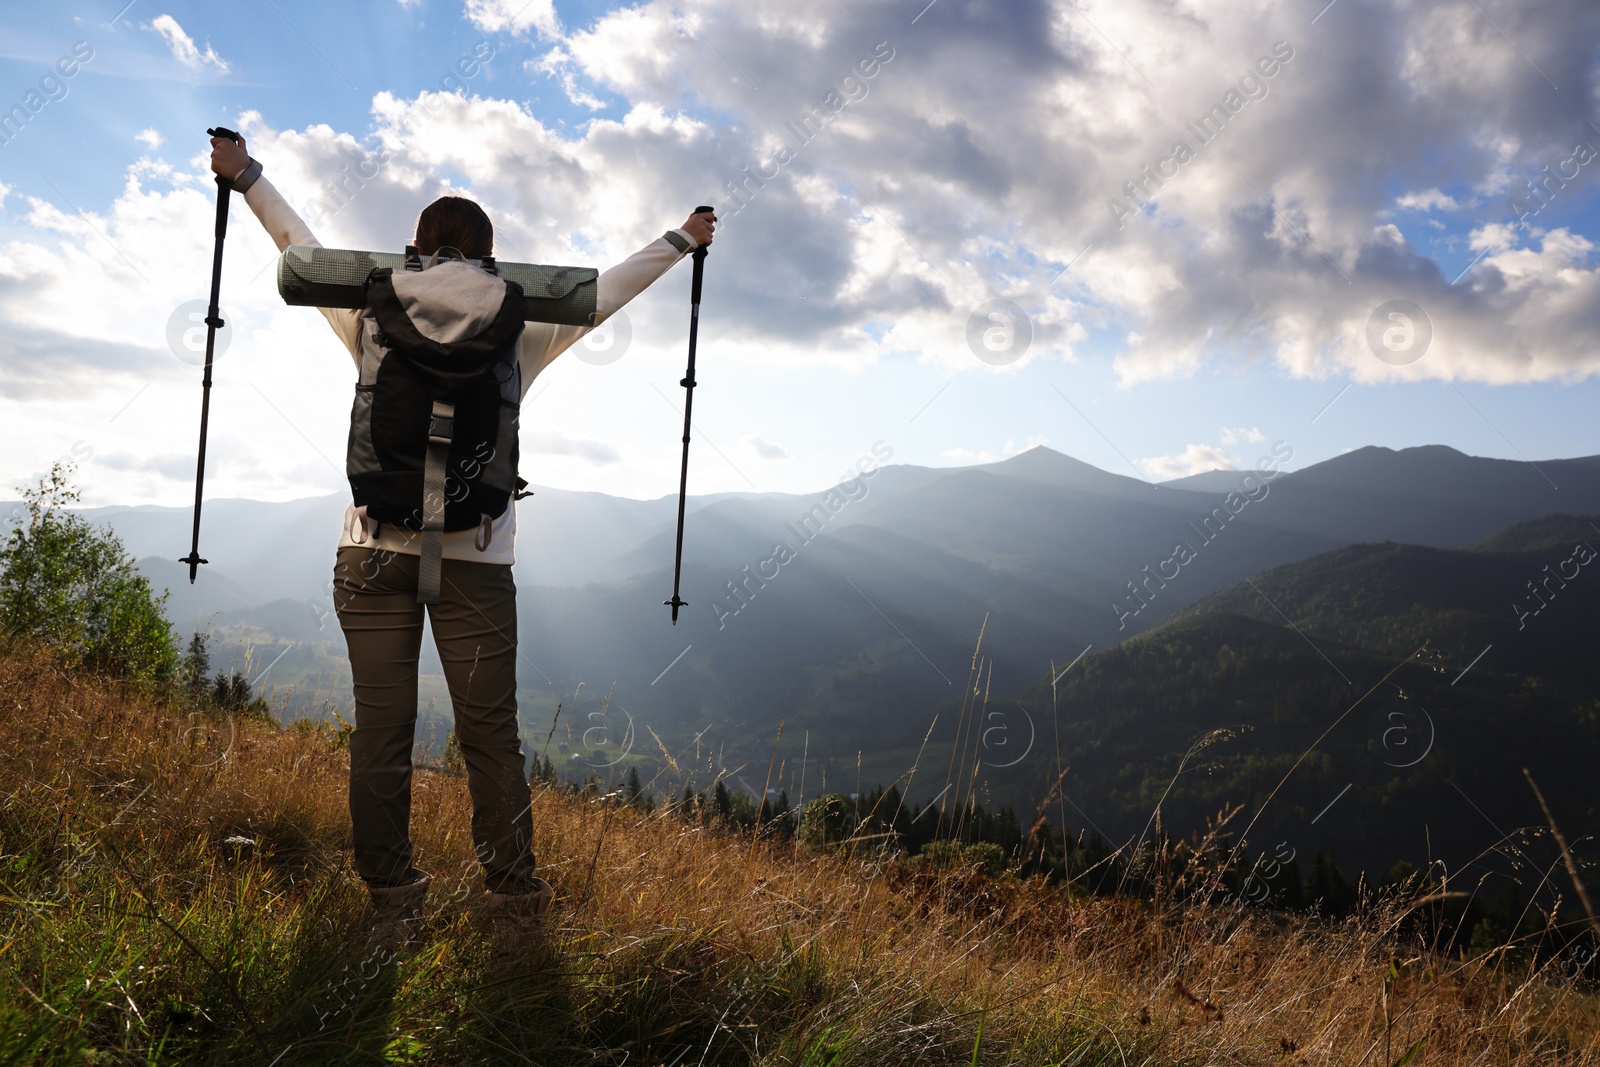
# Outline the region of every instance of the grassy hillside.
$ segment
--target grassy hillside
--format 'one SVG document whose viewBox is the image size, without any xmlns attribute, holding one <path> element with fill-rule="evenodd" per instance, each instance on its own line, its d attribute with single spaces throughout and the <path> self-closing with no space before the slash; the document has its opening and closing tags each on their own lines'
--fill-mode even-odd
<svg viewBox="0 0 1600 1067">
<path fill-rule="evenodd" d="M 546 934 L 514 943 L 495 937 L 468 906 L 478 888 L 469 842 L 466 782 L 448 773 L 417 773 L 413 817 L 419 864 L 436 875 L 426 944 L 393 962 L 364 951 L 355 919 L 364 894 L 348 866 L 345 753 L 337 732 L 201 716 L 180 703 L 150 701 L 14 651 L 0 658 L 0 1063 L 887 1064 L 1501 1064 L 1600 1063 L 1600 1003 L 1554 960 L 1533 973 L 1527 945 L 1468 958 L 1415 921 L 1429 905 L 1374 899 L 1342 924 L 1204 905 L 1157 878 L 1157 902 L 1088 896 L 1070 888 L 952 868 L 941 872 L 871 852 L 866 841 L 818 852 L 724 833 L 698 819 L 536 784 L 533 799 L 538 856 L 559 894 Z"/>
</svg>

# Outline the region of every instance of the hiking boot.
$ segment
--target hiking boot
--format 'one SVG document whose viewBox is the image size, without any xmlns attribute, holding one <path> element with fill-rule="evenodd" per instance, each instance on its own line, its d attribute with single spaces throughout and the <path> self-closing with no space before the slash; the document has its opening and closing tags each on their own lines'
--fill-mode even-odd
<svg viewBox="0 0 1600 1067">
<path fill-rule="evenodd" d="M 400 887 L 368 887 L 370 901 L 364 914 L 367 924 L 369 944 L 386 946 L 393 951 L 414 947 L 421 942 L 425 927 L 423 908 L 431 877 L 425 874 L 417 881 Z"/>
<path fill-rule="evenodd" d="M 554 899 L 554 890 L 544 879 L 535 877 L 531 881 L 530 890 L 518 893 L 504 893 L 486 890 L 483 897 L 483 910 L 499 925 L 523 925 L 540 926 Z"/>
</svg>

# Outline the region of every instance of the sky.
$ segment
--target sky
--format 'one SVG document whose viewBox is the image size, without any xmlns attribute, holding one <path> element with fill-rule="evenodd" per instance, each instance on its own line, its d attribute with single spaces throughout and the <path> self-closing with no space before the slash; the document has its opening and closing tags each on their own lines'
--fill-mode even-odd
<svg viewBox="0 0 1600 1067">
<path fill-rule="evenodd" d="M 721 222 L 704 271 L 690 491 L 815 491 L 838 481 L 878 444 L 898 462 L 947 467 L 997 459 L 1043 444 L 1113 472 L 1159 481 L 1219 467 L 1249 467 L 1283 441 L 1296 469 L 1362 446 L 1448 445 L 1470 454 L 1529 460 L 1599 454 L 1594 413 L 1600 400 L 1600 9 L 1590 0 L 1317 0 L 1267 4 L 1234 0 L 917 0 L 886 2 L 455 0 L 11 5 L 0 23 L 0 495 L 35 481 L 59 458 L 76 461 L 85 504 L 184 504 L 192 499 L 200 398 L 199 320 L 209 284 L 215 204 L 206 127 L 237 128 L 273 183 L 328 246 L 400 251 L 421 208 L 440 194 L 472 196 L 492 215 L 501 259 L 609 267 L 711 202 Z M 341 491 L 354 366 L 319 314 L 277 298 L 272 242 L 238 196 L 233 197 L 220 301 L 229 327 L 213 394 L 206 496 L 282 500 Z M 522 416 L 522 475 L 537 484 L 648 499 L 676 493 L 690 272 L 687 259 L 533 382 Z"/>
</svg>

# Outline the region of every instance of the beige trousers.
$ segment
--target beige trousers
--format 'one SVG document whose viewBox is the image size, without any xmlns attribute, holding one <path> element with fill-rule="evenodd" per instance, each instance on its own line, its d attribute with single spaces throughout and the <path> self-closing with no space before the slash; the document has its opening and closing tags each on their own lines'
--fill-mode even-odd
<svg viewBox="0 0 1600 1067">
<path fill-rule="evenodd" d="M 334 605 L 346 639 L 353 678 L 357 722 L 350 738 L 350 805 L 356 870 L 371 888 L 392 887 L 416 882 L 424 873 L 414 866 L 410 830 L 412 758 L 418 703 L 418 667 L 425 605 L 415 602 L 419 557 L 359 547 L 338 548 L 334 579 Z M 487 889 L 514 894 L 531 890 L 534 871 L 530 798 L 518 728 L 516 696 L 516 636 L 515 589 L 510 566 L 444 559 L 440 602 L 426 608 L 448 686 L 473 809 L 471 832 Z"/>
</svg>

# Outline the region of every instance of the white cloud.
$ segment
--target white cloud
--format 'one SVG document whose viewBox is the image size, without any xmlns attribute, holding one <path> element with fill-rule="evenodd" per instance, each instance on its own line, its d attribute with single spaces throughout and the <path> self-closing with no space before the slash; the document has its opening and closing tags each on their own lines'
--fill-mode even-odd
<svg viewBox="0 0 1600 1067">
<path fill-rule="evenodd" d="M 1233 457 L 1219 447 L 1201 444 L 1190 444 L 1181 454 L 1136 459 L 1134 462 L 1148 475 L 1158 482 L 1219 469 L 1226 470 L 1238 469 Z"/>
<path fill-rule="evenodd" d="M 159 149 L 163 142 L 162 135 L 153 128 L 148 128 L 135 135 L 135 139 L 141 142 L 153 150 Z"/>
<path fill-rule="evenodd" d="M 1224 427 L 1222 431 L 1221 440 L 1223 444 L 1235 444 L 1241 441 L 1253 443 L 1260 443 L 1266 439 L 1258 428 L 1250 428 L 1240 427 L 1235 429 Z"/>
<path fill-rule="evenodd" d="M 577 81 L 577 73 L 569 53 L 559 47 L 551 50 L 539 58 L 524 63 L 524 70 L 529 73 L 541 73 L 556 79 L 561 85 L 565 94 L 572 103 L 596 111 L 604 109 L 606 105 L 604 101 L 581 87 Z"/>
<path fill-rule="evenodd" d="M 466 18 L 476 27 L 486 33 L 508 31 L 520 34 L 531 28 L 547 36 L 556 37 L 561 33 L 559 20 L 552 0 L 466 0 L 464 12 Z"/>
<path fill-rule="evenodd" d="M 751 434 L 741 438 L 737 447 L 741 450 L 751 453 L 763 460 L 771 461 L 788 460 L 793 458 L 791 453 L 781 446 L 767 441 L 759 435 Z"/>
<path fill-rule="evenodd" d="M 0 207 L 3 207 L 5 201 L 12 189 L 12 187 L 0 181 Z"/>
<path fill-rule="evenodd" d="M 195 474 L 196 458 L 193 453 L 175 453 L 157 456 L 139 455 L 121 451 L 94 457 L 96 462 L 118 472 L 129 474 L 146 473 L 181 482 L 192 482 Z"/>
<path fill-rule="evenodd" d="M 1395 202 L 1397 207 L 1407 210 L 1423 212 L 1438 209 L 1455 210 L 1459 205 L 1454 199 L 1437 188 L 1431 188 L 1422 192 L 1410 193 L 1398 197 Z"/>
<path fill-rule="evenodd" d="M 613 446 L 594 440 L 573 438 L 556 431 L 531 431 L 524 430 L 521 435 L 521 453 L 529 455 L 565 456 L 579 457 L 595 465 L 620 463 L 623 457 Z"/>
<path fill-rule="evenodd" d="M 1505 223 L 1492 223 L 1472 230 L 1469 235 L 1468 247 L 1473 250 L 1496 249 L 1507 249 L 1515 246 L 1519 239 L 1516 226 Z"/>
<path fill-rule="evenodd" d="M 209 65 L 221 73 L 227 73 L 230 69 L 229 64 L 216 54 L 208 42 L 203 52 L 198 48 L 193 40 L 173 17 L 166 13 L 156 17 L 148 26 L 165 40 L 174 57 L 185 66 L 196 69 Z"/>
</svg>

